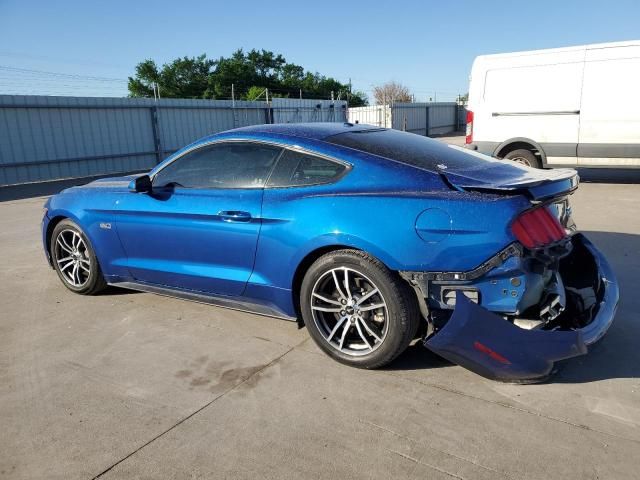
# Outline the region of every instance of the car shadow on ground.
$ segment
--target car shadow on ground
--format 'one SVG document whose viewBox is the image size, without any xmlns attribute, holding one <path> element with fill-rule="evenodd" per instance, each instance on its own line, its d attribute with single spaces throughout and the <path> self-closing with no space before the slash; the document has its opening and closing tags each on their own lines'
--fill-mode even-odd
<svg viewBox="0 0 640 480">
<path fill-rule="evenodd" d="M 454 366 L 454 364 L 432 352 L 423 345 L 421 339 L 413 343 L 399 356 L 391 363 L 381 370 L 394 371 L 403 371 L 439 368 Z"/>
<path fill-rule="evenodd" d="M 630 169 L 619 169 L 597 168 L 577 168 L 578 173 L 580 178 L 580 182 L 587 183 L 602 183 L 625 184 L 636 184 L 640 183 L 640 168 Z"/>
<path fill-rule="evenodd" d="M 640 350 L 637 345 L 640 338 L 640 322 L 637 315 L 640 310 L 640 275 L 640 235 L 611 232 L 587 231 L 583 232 L 604 254 L 616 274 L 620 290 L 620 300 L 614 322 L 603 339 L 589 348 L 587 355 L 557 363 L 560 371 L 551 381 L 557 383 L 584 383 L 617 378 L 640 378 Z"/>
<path fill-rule="evenodd" d="M 99 295 L 104 296 L 118 296 L 135 294 L 144 293 L 139 291 L 118 287 L 112 285 L 108 285 L 106 289 L 100 292 Z"/>
</svg>

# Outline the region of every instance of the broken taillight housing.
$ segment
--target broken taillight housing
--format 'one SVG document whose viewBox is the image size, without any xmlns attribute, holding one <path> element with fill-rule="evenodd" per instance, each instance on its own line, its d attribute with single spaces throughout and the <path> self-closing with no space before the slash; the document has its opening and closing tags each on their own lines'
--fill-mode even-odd
<svg viewBox="0 0 640 480">
<path fill-rule="evenodd" d="M 516 238 L 527 248 L 538 248 L 561 240 L 566 237 L 566 233 L 556 216 L 555 217 L 545 205 L 525 212 L 518 216 L 512 224 L 511 229 Z"/>
</svg>

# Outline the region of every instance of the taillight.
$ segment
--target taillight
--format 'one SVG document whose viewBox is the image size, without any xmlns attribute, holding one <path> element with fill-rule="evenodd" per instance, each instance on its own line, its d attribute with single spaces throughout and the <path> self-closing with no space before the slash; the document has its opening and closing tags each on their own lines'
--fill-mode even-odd
<svg viewBox="0 0 640 480">
<path fill-rule="evenodd" d="M 527 248 L 537 248 L 561 240 L 566 236 L 566 232 L 556 217 L 551 213 L 547 207 L 540 207 L 525 212 L 516 218 L 511 227 L 513 233 L 520 242 Z"/>
<path fill-rule="evenodd" d="M 473 111 L 468 110 L 466 116 L 466 136 L 465 143 L 470 145 L 473 141 L 473 124 L 474 116 Z"/>
</svg>

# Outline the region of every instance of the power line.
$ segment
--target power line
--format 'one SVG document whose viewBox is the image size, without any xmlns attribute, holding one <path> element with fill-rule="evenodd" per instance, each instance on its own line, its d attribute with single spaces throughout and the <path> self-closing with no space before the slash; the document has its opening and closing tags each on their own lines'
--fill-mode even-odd
<svg viewBox="0 0 640 480">
<path fill-rule="evenodd" d="M 128 93 L 127 84 L 128 80 L 118 78 L 64 73 L 0 65 L 0 94 L 30 95 L 34 94 L 45 95 L 78 96 L 92 96 L 125 97 Z"/>
<path fill-rule="evenodd" d="M 67 74 L 63 73 L 19 68 L 0 65 L 0 70 L 3 70 L 12 72 L 36 74 L 44 75 L 52 77 L 56 77 L 73 79 L 84 80 L 96 81 L 111 82 L 128 82 L 128 79 L 122 79 L 106 77 L 89 76 L 73 74 Z"/>
</svg>

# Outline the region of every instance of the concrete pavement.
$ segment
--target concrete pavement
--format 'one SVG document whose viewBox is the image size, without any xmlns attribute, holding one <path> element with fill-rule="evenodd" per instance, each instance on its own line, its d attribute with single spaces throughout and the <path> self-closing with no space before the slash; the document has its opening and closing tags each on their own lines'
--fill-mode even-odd
<svg viewBox="0 0 640 480">
<path fill-rule="evenodd" d="M 545 385 L 522 386 L 493 383 L 436 357 L 417 344 L 384 371 L 360 371 L 330 361 L 293 323 L 147 294 L 111 290 L 97 297 L 82 297 L 67 291 L 46 264 L 40 247 L 39 226 L 43 197 L 0 203 L 0 297 L 2 301 L 0 331 L 0 478 L 279 478 L 335 478 L 536 479 L 637 478 L 640 467 L 640 324 L 637 317 L 640 310 L 640 215 L 640 185 L 600 183 L 584 183 L 572 199 L 575 220 L 609 258 L 620 279 L 622 296 L 618 316 L 608 335 L 587 356 L 566 362 L 558 375 Z"/>
</svg>

